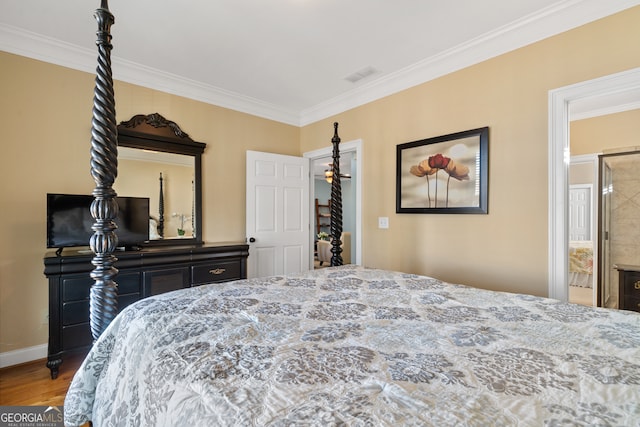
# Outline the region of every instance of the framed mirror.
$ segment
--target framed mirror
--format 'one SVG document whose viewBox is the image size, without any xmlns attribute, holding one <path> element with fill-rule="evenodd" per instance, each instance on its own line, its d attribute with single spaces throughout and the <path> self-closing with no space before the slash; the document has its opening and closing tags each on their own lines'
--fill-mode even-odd
<svg viewBox="0 0 640 427">
<path fill-rule="evenodd" d="M 166 119 L 157 113 L 146 115 L 137 115 L 118 124 L 118 176 L 114 184 L 118 196 L 145 197 L 149 198 L 149 245 L 202 244 L 202 203 L 201 160 L 206 144 L 194 141 L 173 122 Z"/>
</svg>

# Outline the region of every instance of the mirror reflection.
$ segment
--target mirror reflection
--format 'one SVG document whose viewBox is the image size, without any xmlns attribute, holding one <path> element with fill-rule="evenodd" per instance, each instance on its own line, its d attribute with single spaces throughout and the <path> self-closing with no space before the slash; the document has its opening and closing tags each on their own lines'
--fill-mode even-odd
<svg viewBox="0 0 640 427">
<path fill-rule="evenodd" d="M 125 147 L 120 146 L 118 150 L 118 176 L 113 187 L 119 196 L 149 197 L 150 201 L 150 240 L 177 239 L 187 238 L 191 239 L 195 237 L 194 231 L 196 222 L 194 216 L 195 208 L 194 192 L 195 160 L 194 156 Z"/>
</svg>

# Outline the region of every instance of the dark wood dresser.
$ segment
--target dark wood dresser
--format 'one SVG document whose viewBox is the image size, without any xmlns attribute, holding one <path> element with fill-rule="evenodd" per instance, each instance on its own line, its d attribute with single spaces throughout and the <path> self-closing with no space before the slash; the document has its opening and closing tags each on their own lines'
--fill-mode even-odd
<svg viewBox="0 0 640 427">
<path fill-rule="evenodd" d="M 138 251 L 122 251 L 114 254 L 118 259 L 115 265 L 119 272 L 115 280 L 118 285 L 118 306 L 119 310 L 134 302 L 147 297 L 178 289 L 210 283 L 217 283 L 246 278 L 248 250 L 248 245 L 243 243 L 222 243 L 191 246 L 161 246 L 145 248 Z M 51 377 L 55 379 L 64 355 L 73 352 L 87 351 L 92 342 L 89 320 L 89 298 L 90 288 L 93 282 L 90 273 L 94 267 L 91 263 L 93 256 L 91 252 L 66 249 L 61 255 L 51 252 L 44 257 L 44 273 L 49 283 L 49 335 L 47 367 L 51 370 Z"/>
<path fill-rule="evenodd" d="M 619 308 L 625 310 L 640 312 L 640 266 L 634 265 L 627 265 L 619 264 L 615 266 L 619 273 Z"/>
</svg>

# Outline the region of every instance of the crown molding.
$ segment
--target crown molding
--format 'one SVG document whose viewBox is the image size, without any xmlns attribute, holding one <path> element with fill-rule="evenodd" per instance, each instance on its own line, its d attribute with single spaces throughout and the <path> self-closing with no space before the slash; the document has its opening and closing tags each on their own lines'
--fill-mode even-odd
<svg viewBox="0 0 640 427">
<path fill-rule="evenodd" d="M 398 71 L 379 78 L 334 98 L 301 112 L 300 126 L 303 126 L 407 89 L 525 46 L 640 4 L 639 0 L 569 0 L 555 4 L 467 42 Z"/>
<path fill-rule="evenodd" d="M 295 111 L 290 111 L 275 105 L 250 97 L 163 71 L 125 60 L 113 57 L 114 79 L 126 82 L 199 101 L 275 121 L 299 127 L 299 114 Z"/>
<path fill-rule="evenodd" d="M 113 56 L 112 61 L 113 78 L 117 80 L 226 108 L 299 127 L 299 114 L 259 100 L 179 76 Z M 0 23 L 0 50 L 57 65 L 94 74 L 96 67 L 96 51 L 81 47 L 44 36 L 2 23 Z"/>
<path fill-rule="evenodd" d="M 55 39 L 45 37 L 39 34 L 21 29 L 4 23 L 0 23 L 0 49 L 3 51 L 61 66 L 90 73 L 95 73 L 96 65 L 97 52 Z"/>
<path fill-rule="evenodd" d="M 420 84 L 565 31 L 640 4 L 640 0 L 567 0 L 537 12 L 496 30 L 398 71 L 364 84 L 339 96 L 302 111 L 292 111 L 260 100 L 121 59 L 116 56 L 112 57 L 114 79 L 130 83 L 295 126 L 304 126 Z M 0 49 L 7 52 L 90 73 L 95 73 L 95 52 L 91 49 L 80 47 L 5 24 L 0 24 Z"/>
</svg>

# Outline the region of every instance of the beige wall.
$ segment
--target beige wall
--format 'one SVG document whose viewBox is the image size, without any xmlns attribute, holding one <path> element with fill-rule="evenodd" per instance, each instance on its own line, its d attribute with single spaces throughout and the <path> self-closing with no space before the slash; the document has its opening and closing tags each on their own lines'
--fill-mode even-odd
<svg viewBox="0 0 640 427">
<path fill-rule="evenodd" d="M 547 295 L 547 96 L 550 89 L 640 66 L 640 6 L 630 10 L 421 85 L 300 129 L 152 90 L 121 83 L 116 84 L 118 121 L 128 119 L 134 114 L 158 112 L 178 124 L 196 140 L 208 143 L 203 165 L 204 241 L 240 240 L 244 238 L 244 154 L 247 149 L 296 154 L 328 146 L 333 133 L 332 122 L 339 121 L 342 141 L 363 139 L 363 259 L 365 265 L 433 275 L 447 280 L 491 288 Z M 0 112 L 2 119 L 2 154 L 0 173 L 3 208 L 0 219 L 0 353 L 46 343 L 47 284 L 43 275 L 42 257 L 45 251 L 45 193 L 50 192 L 90 192 L 94 186 L 89 174 L 89 149 L 93 76 L 0 52 Z M 395 146 L 401 143 L 483 126 L 490 126 L 489 215 L 395 215 Z M 377 228 L 377 216 L 389 216 L 390 228 L 384 231 Z"/>
<path fill-rule="evenodd" d="M 634 146 L 640 146 L 640 108 L 623 112 L 574 121 L 570 122 L 570 150 L 572 156 L 585 155 L 597 155 L 612 150 L 616 151 Z M 591 162 L 571 164 L 569 178 L 569 184 L 593 184 L 595 189 L 598 184 L 595 180 L 597 166 Z"/>
<path fill-rule="evenodd" d="M 608 151 L 623 151 L 629 147 L 640 146 L 640 109 L 636 109 L 617 113 L 573 121 L 570 124 L 570 150 L 572 156 L 585 155 L 591 155 L 596 156 Z M 593 184 L 595 189 L 598 184 L 595 180 L 597 166 L 593 162 L 572 164 L 570 168 L 569 179 L 569 184 Z"/>
<path fill-rule="evenodd" d="M 431 275 L 447 280 L 475 285 L 480 287 L 544 295 L 548 294 L 548 90 L 640 66 L 640 25 L 640 8 L 636 8 L 554 37 L 302 128 L 301 149 L 306 152 L 325 145 L 333 121 L 339 121 L 341 138 L 345 141 L 361 138 L 363 142 L 363 240 L 363 260 L 366 265 Z M 397 144 L 474 128 L 490 126 L 489 158 L 489 215 L 420 215 L 395 213 L 395 150 Z M 385 230 L 376 228 L 379 216 L 389 216 L 390 228 Z"/>
<path fill-rule="evenodd" d="M 585 119 L 571 122 L 570 131 L 570 145 L 571 155 L 600 154 L 608 150 L 614 150 L 634 146 L 640 146 L 640 109 L 636 109 L 624 112 Z"/>
<path fill-rule="evenodd" d="M 92 75 L 0 52 L 0 107 L 2 146 L 0 161 L 0 201 L 0 314 L 0 353 L 48 343 L 48 285 L 43 273 L 43 257 L 46 251 L 45 196 L 47 192 L 90 193 L 95 185 L 89 173 L 91 115 L 94 81 Z M 140 87 L 116 82 L 115 90 L 118 121 L 126 120 L 135 114 L 157 112 L 179 124 L 193 139 L 208 143 L 203 158 L 203 237 L 205 241 L 244 241 L 245 171 L 245 150 L 254 150 L 275 152 L 299 155 L 299 128 Z"/>
</svg>

